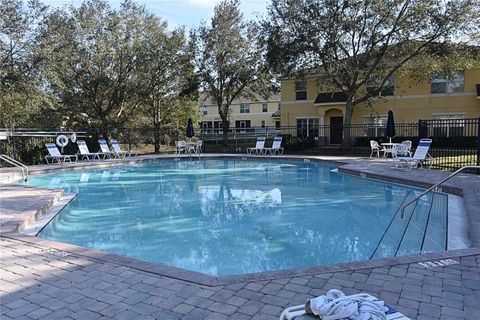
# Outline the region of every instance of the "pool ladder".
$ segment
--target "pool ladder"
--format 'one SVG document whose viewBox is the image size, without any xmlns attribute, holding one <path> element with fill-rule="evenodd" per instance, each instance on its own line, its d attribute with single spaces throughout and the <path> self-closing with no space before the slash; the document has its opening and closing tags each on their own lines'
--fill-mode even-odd
<svg viewBox="0 0 480 320">
<path fill-rule="evenodd" d="M 400 211 L 401 209 L 401 218 L 403 218 L 405 209 L 407 207 L 413 203 L 417 201 L 423 196 L 432 191 L 434 191 L 441 192 L 441 188 L 439 188 L 440 185 L 458 174 L 467 169 L 475 169 L 480 170 L 480 166 L 464 166 L 459 169 L 448 176 L 442 180 L 436 183 L 432 186 L 423 192 L 407 203 L 401 206 Z"/>
<path fill-rule="evenodd" d="M 4 154 L 0 154 L 0 160 L 3 160 L 8 163 L 22 170 L 22 177 L 25 182 L 26 180 L 27 182 L 29 173 L 28 171 L 28 167 L 24 164 Z"/>
</svg>

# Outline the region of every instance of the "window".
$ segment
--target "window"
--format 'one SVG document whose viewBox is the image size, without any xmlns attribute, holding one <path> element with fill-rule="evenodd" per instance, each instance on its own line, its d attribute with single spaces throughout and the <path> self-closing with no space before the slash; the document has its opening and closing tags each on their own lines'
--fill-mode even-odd
<svg viewBox="0 0 480 320">
<path fill-rule="evenodd" d="M 394 95 L 394 90 L 395 88 L 394 83 L 394 79 L 395 78 L 391 77 L 385 82 L 383 89 L 379 92 L 378 96 L 390 96 Z M 371 77 L 367 83 L 366 87 L 367 93 L 371 94 L 372 93 L 377 89 L 383 79 L 381 79 L 377 77 Z"/>
<path fill-rule="evenodd" d="M 458 137 L 464 135 L 464 129 L 465 123 L 464 119 L 466 114 L 457 113 L 459 114 L 453 113 L 447 113 L 443 114 L 432 114 L 433 122 L 433 136 L 438 137 Z"/>
<path fill-rule="evenodd" d="M 240 130 L 236 132 L 240 132 L 245 133 L 247 131 L 246 129 L 251 127 L 251 121 L 249 120 L 238 120 L 236 121 L 235 122 L 235 126 L 238 130 L 238 127 Z"/>
<path fill-rule="evenodd" d="M 200 107 L 200 114 L 203 115 L 208 115 L 208 111 L 207 106 L 203 105 L 201 106 Z"/>
<path fill-rule="evenodd" d="M 280 129 L 281 123 L 280 121 L 275 121 L 275 125 L 276 129 Z"/>
<path fill-rule="evenodd" d="M 319 119 L 317 118 L 301 118 L 297 119 L 297 136 L 302 137 L 318 137 L 319 123 Z"/>
<path fill-rule="evenodd" d="M 277 110 L 281 110 L 281 104 L 279 101 L 277 104 Z"/>
<path fill-rule="evenodd" d="M 265 122 L 263 119 L 261 122 L 261 127 L 264 128 L 265 128 Z"/>
<path fill-rule="evenodd" d="M 241 105 L 240 103 L 240 113 L 250 113 L 250 104 L 246 103 L 242 103 Z"/>
<path fill-rule="evenodd" d="M 268 107 L 267 103 L 263 103 L 262 106 L 262 112 L 268 112 Z"/>
<path fill-rule="evenodd" d="M 305 79 L 301 79 L 303 80 L 297 80 L 295 85 L 296 95 L 296 100 L 307 100 L 307 83 Z"/>
<path fill-rule="evenodd" d="M 445 77 L 447 76 L 441 74 L 437 74 L 432 77 L 431 86 L 431 93 L 435 94 L 436 93 L 445 93 L 464 92 L 464 75 L 463 71 L 456 73 L 449 77 Z"/>
<path fill-rule="evenodd" d="M 365 116 L 363 120 L 364 128 L 364 135 L 368 137 L 384 137 L 386 133 L 385 131 L 386 129 L 387 116 Z"/>
</svg>

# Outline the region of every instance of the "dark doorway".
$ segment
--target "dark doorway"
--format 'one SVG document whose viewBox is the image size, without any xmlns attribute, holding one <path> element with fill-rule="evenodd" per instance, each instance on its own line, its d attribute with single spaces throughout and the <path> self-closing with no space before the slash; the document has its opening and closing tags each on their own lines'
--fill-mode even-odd
<svg viewBox="0 0 480 320">
<path fill-rule="evenodd" d="M 342 140 L 343 122 L 343 117 L 331 117 L 330 120 L 330 144 L 341 144 Z"/>
</svg>

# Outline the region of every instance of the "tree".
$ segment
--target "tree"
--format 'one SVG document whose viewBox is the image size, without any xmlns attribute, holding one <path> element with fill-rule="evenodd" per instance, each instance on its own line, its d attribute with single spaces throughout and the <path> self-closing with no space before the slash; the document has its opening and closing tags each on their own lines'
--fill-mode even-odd
<svg viewBox="0 0 480 320">
<path fill-rule="evenodd" d="M 268 49 L 268 60 L 274 68 L 285 75 L 292 75 L 313 71 L 323 73 L 337 90 L 343 91 L 347 95 L 344 122 L 345 130 L 351 123 L 352 115 L 356 105 L 376 99 L 393 76 L 403 68 L 421 65 L 421 58 L 436 42 L 447 42 L 454 38 L 459 39 L 466 39 L 466 34 L 478 34 L 479 27 L 480 7 L 478 0 L 459 0 L 455 1 L 431 0 L 384 0 L 380 1 L 366 0 L 273 0 L 269 12 L 269 19 L 262 24 Z M 347 129 L 344 133 L 345 142 L 348 143 L 349 133 Z M 371 88 L 366 89 L 367 82 Z"/>
<path fill-rule="evenodd" d="M 43 58 L 38 51 L 39 41 L 37 29 L 47 11 L 46 7 L 37 1 L 30 1 L 26 4 L 19 0 L 1 0 L 0 5 L 0 127 L 7 127 L 29 126 L 33 124 L 35 118 L 40 112 L 42 105 L 48 104 L 49 97 L 47 93 L 42 91 L 41 84 L 41 65 Z"/>
<path fill-rule="evenodd" d="M 223 143 L 228 145 L 228 134 L 230 105 L 236 99 L 242 97 L 253 97 L 253 92 L 261 93 L 267 96 L 273 86 L 272 77 L 268 70 L 264 55 L 265 51 L 259 41 L 260 35 L 258 25 L 252 22 L 245 22 L 240 12 L 238 0 L 224 0 L 214 8 L 214 16 L 209 27 L 204 22 L 192 35 L 193 41 L 196 45 L 196 55 L 195 62 L 198 72 L 198 80 L 200 84 L 200 90 L 213 101 L 217 104 L 223 127 Z"/>
<path fill-rule="evenodd" d="M 57 96 L 63 108 L 59 110 L 65 114 L 67 124 L 79 126 L 97 126 L 105 129 L 124 126 L 133 122 L 147 105 L 159 95 L 169 94 L 178 74 L 177 57 L 184 47 L 184 36 L 182 30 L 168 31 L 165 23 L 144 8 L 128 0 L 122 2 L 120 9 L 114 10 L 103 0 L 85 1 L 79 8 L 70 7 L 68 11 L 60 9 L 51 13 L 43 29 L 44 43 L 44 52 L 48 57 L 48 75 L 50 88 Z M 108 130 L 101 133 L 108 139 Z"/>
</svg>

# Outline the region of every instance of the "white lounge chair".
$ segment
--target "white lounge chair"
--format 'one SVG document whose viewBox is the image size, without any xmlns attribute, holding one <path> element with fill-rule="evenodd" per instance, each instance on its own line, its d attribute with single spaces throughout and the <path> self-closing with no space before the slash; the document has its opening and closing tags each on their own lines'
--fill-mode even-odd
<svg viewBox="0 0 480 320">
<path fill-rule="evenodd" d="M 115 158 L 117 157 L 115 153 L 111 151 L 106 140 L 104 139 L 99 139 L 98 142 L 100 147 L 101 153 L 105 154 L 105 157 L 111 158 Z"/>
<path fill-rule="evenodd" d="M 55 144 L 53 143 L 47 143 L 45 145 L 49 154 L 45 158 L 47 164 L 51 164 L 55 163 L 56 160 L 58 164 L 59 164 L 63 162 L 64 164 L 67 160 L 71 163 L 73 158 L 75 163 L 78 159 L 77 155 L 62 155 Z M 50 161 L 50 163 L 48 159 L 52 160 Z"/>
<path fill-rule="evenodd" d="M 273 155 L 278 154 L 283 154 L 284 150 L 285 149 L 281 147 L 282 139 L 282 137 L 280 136 L 276 136 L 278 137 L 275 137 L 271 148 L 265 148 L 266 152 L 265 153 L 269 152 L 269 153 Z"/>
<path fill-rule="evenodd" d="M 374 140 L 370 140 L 371 152 L 370 157 L 371 159 L 373 155 L 376 151 L 377 155 L 377 158 L 381 157 L 380 156 L 380 152 L 383 152 L 384 150 L 378 143 L 378 142 Z"/>
<path fill-rule="evenodd" d="M 405 167 L 411 169 L 416 166 L 420 165 L 421 166 L 424 161 L 428 160 L 429 156 L 428 152 L 430 147 L 432 143 L 432 139 L 421 139 L 417 147 L 413 157 L 394 157 L 393 159 L 395 167 L 398 168 Z"/>
<path fill-rule="evenodd" d="M 343 294 L 343 292 L 333 289 L 335 290 L 329 290 L 326 295 L 314 299 L 319 304 L 317 307 L 317 312 L 322 315 L 327 316 L 332 319 L 355 319 L 354 312 L 363 312 L 366 317 L 369 312 L 377 316 L 377 317 L 384 314 L 387 320 L 410 320 L 410 319 L 389 305 L 373 296 L 363 293 L 347 296 Z M 280 320 L 320 319 L 319 317 L 311 313 L 307 313 L 304 304 L 285 309 L 280 316 Z M 330 292 L 335 292 L 332 294 L 341 293 L 336 298 L 331 296 Z"/>
<path fill-rule="evenodd" d="M 137 156 L 137 154 L 130 151 L 123 151 L 118 141 L 114 139 L 112 139 L 112 145 L 114 152 L 117 156 L 118 157 L 122 157 L 124 158 L 128 156 L 129 157 L 133 157 Z"/>
<path fill-rule="evenodd" d="M 247 148 L 247 154 L 262 154 L 267 150 L 264 148 L 265 142 L 265 137 L 258 137 L 256 142 L 256 146 L 251 148 Z"/>
<path fill-rule="evenodd" d="M 101 160 L 102 158 L 105 159 L 106 155 L 103 153 L 95 152 L 97 153 L 92 153 L 90 152 L 86 143 L 84 140 L 77 140 L 76 142 L 79 150 L 80 152 L 81 160 L 87 159 L 88 161 L 96 159 Z"/>
</svg>

